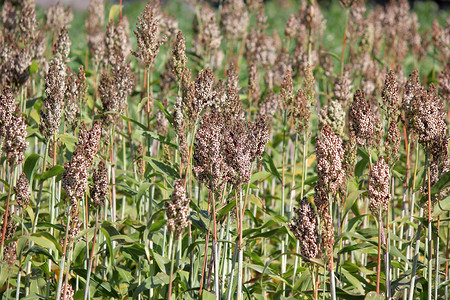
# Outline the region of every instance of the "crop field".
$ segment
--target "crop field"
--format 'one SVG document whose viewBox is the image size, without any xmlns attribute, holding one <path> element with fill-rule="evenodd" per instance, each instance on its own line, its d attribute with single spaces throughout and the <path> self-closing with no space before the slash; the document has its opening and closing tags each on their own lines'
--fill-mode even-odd
<svg viewBox="0 0 450 300">
<path fill-rule="evenodd" d="M 0 298 L 5 299 L 239 299 L 317 299 L 380 300 L 450 299 L 450 164 L 449 151 L 450 91 L 450 11 L 440 10 L 434 2 L 419 2 L 412 8 L 406 0 L 392 0 L 384 6 L 360 0 L 322 1 L 277 1 L 247 0 L 139 2 L 113 3 L 91 0 L 87 11 L 73 11 L 59 2 L 45 9 L 35 6 L 34 0 L 4 0 L 0 6 Z"/>
</svg>

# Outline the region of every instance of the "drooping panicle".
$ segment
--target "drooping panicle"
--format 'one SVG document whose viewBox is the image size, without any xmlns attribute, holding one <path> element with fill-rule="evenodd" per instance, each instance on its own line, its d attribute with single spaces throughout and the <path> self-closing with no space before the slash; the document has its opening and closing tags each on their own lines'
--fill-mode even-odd
<svg viewBox="0 0 450 300">
<path fill-rule="evenodd" d="M 415 117 L 415 112 L 412 107 L 413 103 L 413 99 L 417 93 L 423 90 L 423 88 L 420 83 L 418 70 L 414 70 L 410 75 L 406 83 L 402 99 L 402 109 L 404 113 L 404 117 L 403 121 L 405 125 L 408 132 L 409 132 L 413 129 L 413 125 L 412 121 Z"/>
<path fill-rule="evenodd" d="M 95 170 L 92 176 L 93 184 L 90 188 L 90 194 L 93 207 L 99 207 L 104 206 L 105 202 L 107 198 L 109 183 L 105 160 L 101 160 L 98 165 L 97 170 Z"/>
<path fill-rule="evenodd" d="M 439 83 L 439 90 L 440 94 L 443 98 L 444 102 L 450 104 L 450 62 L 441 72 L 438 77 Z"/>
<path fill-rule="evenodd" d="M 70 52 L 71 41 L 68 34 L 67 28 L 64 25 L 60 30 L 56 41 L 54 46 L 53 53 L 54 56 L 60 56 L 60 58 L 64 61 L 68 56 Z"/>
<path fill-rule="evenodd" d="M 104 112 L 113 112 L 103 115 L 104 119 L 109 123 L 116 119 L 117 116 L 125 109 L 127 102 L 127 97 L 131 92 L 134 85 L 134 76 L 131 70 L 131 67 L 124 57 L 119 54 L 115 56 L 115 63 L 112 65 L 111 72 L 104 71 L 100 76 L 99 91 L 101 101 Z"/>
<path fill-rule="evenodd" d="M 24 173 L 21 173 L 14 188 L 14 191 L 16 195 L 16 200 L 18 205 L 22 210 L 22 211 L 26 209 L 28 206 L 31 198 L 29 181 Z"/>
<path fill-rule="evenodd" d="M 0 96 L 0 137 L 2 137 L 3 138 L 6 134 L 6 130 L 7 126 L 9 126 L 13 118 L 13 116 L 17 108 L 17 107 L 15 103 L 15 99 L 11 89 L 7 86 L 5 86 L 2 91 L 1 95 Z"/>
<path fill-rule="evenodd" d="M 391 120 L 389 126 L 385 142 L 385 148 L 386 160 L 388 164 L 392 167 L 396 162 L 399 158 L 399 154 L 400 142 L 401 139 L 400 134 L 397 123 L 395 120 Z"/>
<path fill-rule="evenodd" d="M 179 32 L 178 30 L 176 41 L 172 51 L 173 67 L 178 81 L 181 83 L 182 78 L 184 70 L 186 67 L 187 60 L 186 51 L 185 39 L 181 30 Z"/>
<path fill-rule="evenodd" d="M 318 178 L 315 190 L 315 203 L 319 212 L 328 207 L 328 200 L 330 196 L 335 195 L 341 185 L 344 181 L 345 175 L 345 171 L 342 164 L 344 156 L 344 150 L 342 146 L 342 139 L 335 134 L 329 125 L 325 125 L 322 129 L 319 137 L 316 138 L 316 146 L 315 150 L 317 158 L 317 166 Z"/>
<path fill-rule="evenodd" d="M 321 128 L 324 124 L 328 124 L 338 136 L 343 137 L 344 135 L 345 123 L 345 119 L 346 115 L 341 103 L 342 102 L 336 101 L 330 101 L 328 105 L 326 105 L 321 109 L 319 119 L 319 125 Z"/>
<path fill-rule="evenodd" d="M 289 109 L 289 116 L 293 119 L 297 133 L 300 134 L 306 133 L 309 127 L 309 123 L 311 112 L 311 108 L 310 103 L 307 98 L 302 88 L 300 88 L 297 93 L 293 99 L 293 102 Z"/>
<path fill-rule="evenodd" d="M 28 142 L 26 142 L 27 132 L 26 130 L 27 126 L 24 118 L 20 112 L 12 115 L 11 121 L 5 127 L 5 134 L 3 137 L 3 148 L 4 154 L 7 158 L 11 166 L 14 165 L 21 164 L 24 159 L 24 153 L 28 145 Z"/>
<path fill-rule="evenodd" d="M 206 55 L 209 51 L 209 54 L 217 50 L 220 46 L 222 38 L 219 27 L 216 21 L 216 16 L 214 11 L 209 7 L 206 4 L 201 6 L 200 11 L 200 23 L 195 17 L 194 22 L 194 33 L 195 35 L 193 40 L 195 49 L 198 54 L 202 54 Z"/>
<path fill-rule="evenodd" d="M 220 20 L 222 29 L 223 27 L 225 37 L 230 40 L 240 39 L 244 37 L 248 27 L 249 19 L 248 15 L 247 8 L 243 0 L 225 0 L 221 12 L 221 16 Z"/>
<path fill-rule="evenodd" d="M 193 157 L 194 165 L 193 169 L 196 176 L 199 181 L 208 185 L 211 190 L 217 190 L 221 184 L 224 184 L 228 179 L 229 174 L 233 171 L 226 163 L 224 154 L 222 151 L 224 137 L 222 133 L 224 129 L 224 121 L 222 115 L 217 112 L 211 112 L 202 116 L 202 121 L 197 131 L 195 138 L 195 149 Z"/>
<path fill-rule="evenodd" d="M 297 239 L 299 240 L 301 253 L 304 257 L 311 259 L 317 259 L 321 257 L 321 253 L 320 240 L 318 218 L 314 208 L 312 204 L 308 202 L 308 200 L 306 197 L 299 201 L 299 208 L 294 208 L 295 215 L 292 219 L 288 226 Z"/>
<path fill-rule="evenodd" d="M 60 126 L 63 102 L 66 89 L 66 65 L 60 57 L 56 56 L 50 63 L 49 70 L 45 82 L 45 91 L 46 97 L 44 100 L 43 108 L 40 113 L 41 119 L 41 123 L 39 127 L 41 132 L 45 138 L 47 140 L 57 132 Z"/>
<path fill-rule="evenodd" d="M 390 182 L 390 178 L 389 165 L 385 161 L 383 157 L 380 157 L 378 161 L 374 165 L 369 174 L 369 180 L 368 189 L 369 199 L 370 203 L 369 208 L 371 212 L 374 216 L 379 216 L 379 211 L 383 212 L 387 210 L 388 206 L 391 196 L 389 189 Z"/>
<path fill-rule="evenodd" d="M 288 70 L 285 75 L 283 80 L 281 84 L 281 88 L 280 93 L 281 97 L 283 100 L 284 107 L 287 108 L 291 106 L 293 102 L 294 98 L 293 89 L 293 84 L 292 80 L 291 71 Z"/>
<path fill-rule="evenodd" d="M 447 128 L 446 121 L 446 115 L 444 111 L 444 106 L 438 94 L 435 85 L 431 84 L 428 91 L 424 89 L 419 90 L 414 96 L 411 105 L 412 117 L 410 121 L 413 129 L 417 135 L 420 143 L 425 146 L 429 145 L 430 142 L 438 137 L 445 136 Z"/>
<path fill-rule="evenodd" d="M 334 86 L 334 90 L 333 90 L 335 98 L 339 101 L 342 102 L 346 108 L 348 104 L 347 104 L 351 97 L 351 91 L 352 87 L 349 75 L 347 72 L 342 75 L 343 76 L 339 76 L 335 79 Z"/>
<path fill-rule="evenodd" d="M 160 47 L 163 43 L 165 38 L 160 36 L 159 22 L 160 14 L 158 1 L 154 0 L 151 0 L 146 6 L 144 11 L 138 19 L 138 23 L 135 31 L 134 31 L 137 41 L 137 51 L 132 51 L 133 55 L 135 55 L 138 60 L 147 67 L 151 67 L 154 63 Z"/>
<path fill-rule="evenodd" d="M 364 92 L 358 89 L 355 93 L 353 102 L 351 106 L 349 114 L 350 124 L 350 130 L 355 133 L 356 140 L 359 145 L 363 147 L 371 147 L 375 146 L 376 142 L 376 132 L 379 121 L 378 117 L 373 110 L 369 102 L 366 100 Z"/>
<path fill-rule="evenodd" d="M 87 185 L 87 180 L 89 176 L 88 172 L 93 162 L 94 156 L 97 152 L 100 145 L 101 129 L 101 123 L 97 119 L 93 124 L 91 129 L 87 130 L 86 126 L 83 121 L 80 126 L 80 131 L 79 133 L 77 147 L 72 155 L 72 159 L 64 165 L 65 171 L 62 175 L 62 185 L 67 195 L 71 199 L 81 199 L 86 191 Z"/>
<path fill-rule="evenodd" d="M 177 240 L 189 223 L 188 218 L 190 214 L 190 209 L 189 205 L 190 199 L 186 197 L 186 191 L 183 185 L 183 180 L 179 179 L 175 181 L 174 188 L 170 201 L 166 201 L 165 205 L 167 220 L 167 225 L 169 232 L 174 232 Z"/>
<path fill-rule="evenodd" d="M 386 107 L 386 113 L 389 120 L 397 120 L 399 112 L 399 104 L 400 106 L 399 97 L 399 86 L 396 77 L 395 73 L 392 69 L 386 76 L 385 83 L 384 87 L 382 91 L 382 98 L 384 103 Z"/>
<path fill-rule="evenodd" d="M 89 4 L 88 11 L 88 15 L 86 19 L 86 25 L 85 23 L 87 44 L 89 50 L 93 57 L 94 69 L 97 69 L 104 55 L 105 47 L 103 40 L 104 40 L 104 35 L 103 28 L 105 16 L 104 11 L 104 0 L 91 0 Z"/>
<path fill-rule="evenodd" d="M 62 27 L 67 26 L 72 21 L 73 17 L 72 10 L 70 6 L 64 7 L 59 0 L 56 4 L 49 7 L 46 13 L 46 28 L 53 32 L 58 32 Z"/>
<path fill-rule="evenodd" d="M 81 223 L 79 217 L 78 202 L 85 194 L 88 184 L 89 171 L 92 165 L 94 158 L 100 146 L 101 131 L 101 123 L 99 120 L 95 120 L 90 130 L 87 130 L 86 125 L 82 121 L 80 128 L 77 145 L 75 150 L 72 155 L 72 159 L 64 164 L 65 171 L 62 175 L 62 186 L 69 200 L 70 206 L 69 214 L 70 218 L 69 231 L 69 237 L 72 239 L 77 236 L 80 232 Z"/>
</svg>

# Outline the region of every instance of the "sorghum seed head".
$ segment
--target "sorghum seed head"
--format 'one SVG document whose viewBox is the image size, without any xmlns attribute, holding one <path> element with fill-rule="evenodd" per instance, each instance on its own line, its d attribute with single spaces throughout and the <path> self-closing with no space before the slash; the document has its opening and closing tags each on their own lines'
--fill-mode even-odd
<svg viewBox="0 0 450 300">
<path fill-rule="evenodd" d="M 71 41 L 68 34 L 67 28 L 64 25 L 60 30 L 56 41 L 54 47 L 53 54 L 54 56 L 59 55 L 61 56 L 62 60 L 66 59 L 68 56 L 70 52 Z"/>
<path fill-rule="evenodd" d="M 355 93 L 353 102 L 351 106 L 349 114 L 350 122 L 350 128 L 355 134 L 358 145 L 365 147 L 375 146 L 376 142 L 375 138 L 379 121 L 378 117 L 375 113 L 367 100 L 366 100 L 364 92 L 358 89 Z"/>
<path fill-rule="evenodd" d="M 385 146 L 386 160 L 388 164 L 392 167 L 396 162 L 399 158 L 399 149 L 401 137 L 400 136 L 400 132 L 398 128 L 397 122 L 395 120 L 391 120 L 387 134 L 385 142 Z"/>
<path fill-rule="evenodd" d="M 399 88 L 395 73 L 392 69 L 386 76 L 385 83 L 384 87 L 382 91 L 382 95 L 383 101 L 386 106 L 386 110 L 387 116 L 389 120 L 396 120 L 398 116 L 399 100 Z"/>
<path fill-rule="evenodd" d="M 312 204 L 308 202 L 308 200 L 306 197 L 299 201 L 299 208 L 294 208 L 295 215 L 292 219 L 288 226 L 300 243 L 301 254 L 307 258 L 312 259 L 317 259 L 321 257 L 321 252 L 319 231 L 318 218 L 314 208 Z"/>
<path fill-rule="evenodd" d="M 93 184 L 90 189 L 90 194 L 93 207 L 99 207 L 104 206 L 107 197 L 109 184 L 105 160 L 101 160 L 98 165 L 97 170 L 95 170 L 92 176 Z"/>
<path fill-rule="evenodd" d="M 189 205 L 190 199 L 186 197 L 186 191 L 183 185 L 183 180 L 179 179 L 175 181 L 174 188 L 170 201 L 165 202 L 166 213 L 167 219 L 167 224 L 169 232 L 174 232 L 177 238 L 181 235 L 183 231 L 188 225 L 188 218 L 190 214 L 190 209 Z"/>
<path fill-rule="evenodd" d="M 374 165 L 369 174 L 369 178 L 368 191 L 370 203 L 369 207 L 372 214 L 379 217 L 379 211 L 383 212 L 387 210 L 388 206 L 391 196 L 389 189 L 390 182 L 390 178 L 389 165 L 385 161 L 383 157 L 380 157 L 378 161 Z"/>
<path fill-rule="evenodd" d="M 25 210 L 28 206 L 31 198 L 29 182 L 25 174 L 23 173 L 22 172 L 18 179 L 15 188 L 14 186 L 14 191 L 16 195 L 16 200 L 19 207 L 23 210 Z"/>
</svg>

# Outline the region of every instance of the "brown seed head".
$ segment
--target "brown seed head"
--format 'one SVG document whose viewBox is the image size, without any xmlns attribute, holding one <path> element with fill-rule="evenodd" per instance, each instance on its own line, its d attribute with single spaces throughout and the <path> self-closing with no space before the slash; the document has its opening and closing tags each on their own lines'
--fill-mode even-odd
<svg viewBox="0 0 450 300">
<path fill-rule="evenodd" d="M 399 104 L 400 106 L 399 97 L 399 88 L 395 73 L 392 69 L 386 76 L 385 85 L 382 91 L 382 95 L 383 101 L 386 107 L 387 116 L 389 120 L 396 120 L 398 116 L 399 112 Z"/>
<path fill-rule="evenodd" d="M 166 38 L 160 36 L 159 24 L 160 14 L 158 1 L 152 0 L 146 6 L 144 11 L 138 19 L 137 29 L 134 32 L 137 39 L 137 51 L 131 51 L 136 58 L 148 68 L 153 65 L 160 48 Z"/>
<path fill-rule="evenodd" d="M 358 89 L 355 93 L 353 102 L 351 106 L 349 114 L 350 122 L 350 128 L 355 134 L 358 145 L 365 147 L 370 147 L 375 146 L 376 142 L 375 138 L 377 131 L 377 125 L 379 122 L 378 116 L 375 113 L 367 100 L 366 100 L 364 92 Z"/>
<path fill-rule="evenodd" d="M 40 130 L 46 140 L 47 140 L 57 132 L 59 128 L 61 119 L 62 109 L 66 87 L 66 66 L 62 59 L 57 55 L 50 63 L 50 67 L 45 82 L 45 93 L 47 97 L 44 100 L 44 104 L 40 114 L 41 118 Z"/>
<path fill-rule="evenodd" d="M 288 226 L 297 239 L 300 241 L 300 245 L 301 253 L 304 257 L 311 259 L 319 259 L 321 256 L 321 252 L 319 231 L 318 218 L 312 204 L 308 202 L 306 197 L 299 201 L 299 208 L 294 208 L 295 215 L 292 219 L 291 223 L 288 224 Z"/>
<path fill-rule="evenodd" d="M 98 165 L 97 170 L 95 170 L 92 176 L 93 184 L 90 188 L 90 194 L 93 207 L 99 207 L 104 206 L 108 193 L 109 182 L 108 177 L 105 160 L 101 160 Z"/>
<path fill-rule="evenodd" d="M 175 181 L 174 188 L 170 201 L 165 202 L 166 213 L 167 219 L 167 225 L 169 232 L 174 232 L 177 240 L 189 223 L 188 218 L 190 214 L 190 209 L 189 205 L 190 199 L 186 197 L 186 193 L 185 189 L 183 185 L 183 180 L 179 179 Z"/>
<path fill-rule="evenodd" d="M 15 188 L 14 186 L 14 191 L 16 195 L 16 200 L 19 207 L 23 210 L 25 210 L 28 206 L 31 198 L 29 182 L 25 174 L 23 173 L 22 172 L 18 179 Z"/>
<path fill-rule="evenodd" d="M 382 213 L 387 210 L 388 206 L 391 196 L 389 191 L 390 179 L 389 165 L 385 161 L 383 157 L 380 157 L 371 170 L 369 174 L 369 178 L 368 191 L 370 203 L 369 207 L 371 212 L 374 216 L 379 216 L 380 208 Z"/>
</svg>

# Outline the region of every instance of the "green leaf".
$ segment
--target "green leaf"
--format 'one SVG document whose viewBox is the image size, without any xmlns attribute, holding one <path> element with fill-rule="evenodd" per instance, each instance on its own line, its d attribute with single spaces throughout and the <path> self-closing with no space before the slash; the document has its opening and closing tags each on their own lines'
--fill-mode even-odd
<svg viewBox="0 0 450 300">
<path fill-rule="evenodd" d="M 111 266 L 114 265 L 114 261 L 113 260 L 114 256 L 113 253 L 113 249 L 109 232 L 104 228 L 102 227 L 98 229 L 101 230 L 104 234 L 106 241 L 107 246 L 109 251 L 110 263 Z"/>
<path fill-rule="evenodd" d="M 252 183 L 256 181 L 263 180 L 270 176 L 272 174 L 266 171 L 262 171 L 260 172 L 254 173 L 251 177 L 250 183 Z"/>
<path fill-rule="evenodd" d="M 433 210 L 433 217 L 436 217 L 446 212 L 450 211 L 450 195 L 445 198 L 437 202 Z"/>
<path fill-rule="evenodd" d="M 37 72 L 39 68 L 39 66 L 37 62 L 33 60 L 29 68 L 30 75 L 31 74 L 33 74 Z"/>
<path fill-rule="evenodd" d="M 439 180 L 435 183 L 431 189 L 431 194 L 435 194 L 446 188 L 446 187 L 450 185 L 450 171 L 441 176 Z"/>
<path fill-rule="evenodd" d="M 141 132 L 139 131 L 137 131 L 137 133 L 144 136 L 148 136 L 154 139 L 159 141 L 164 144 L 168 145 L 175 149 L 178 148 L 177 144 L 173 143 L 172 144 L 172 139 L 168 138 L 170 137 L 160 135 L 157 133 L 150 131 L 145 130 Z"/>
<path fill-rule="evenodd" d="M 358 289 L 359 293 L 363 294 L 364 293 L 364 289 L 360 281 L 348 271 L 344 269 L 342 269 L 342 272 L 348 281 L 357 289 Z"/>
<path fill-rule="evenodd" d="M 375 293 L 377 292 L 372 291 L 368 293 L 367 293 L 364 299 L 367 300 L 383 300 L 385 299 L 384 295 L 380 294 Z"/>
<path fill-rule="evenodd" d="M 350 193 L 345 202 L 342 218 L 344 219 L 344 218 L 360 195 L 366 191 L 363 190 L 358 190 Z"/>
<path fill-rule="evenodd" d="M 202 291 L 202 295 L 201 299 L 204 300 L 214 300 L 216 299 L 216 295 L 210 292 L 205 289 Z"/>
<path fill-rule="evenodd" d="M 164 226 L 167 222 L 167 220 L 166 219 L 162 219 L 152 223 L 150 227 L 149 232 L 154 232 L 159 230 L 164 227 Z"/>
<path fill-rule="evenodd" d="M 133 119 L 126 117 L 128 116 L 121 115 L 121 118 L 126 121 L 129 122 L 131 122 L 137 125 L 143 129 L 144 130 L 148 130 L 148 127 L 145 125 Z"/>
<path fill-rule="evenodd" d="M 40 246 L 44 248 L 45 249 L 50 249 L 54 252 L 58 252 L 62 253 L 62 251 L 61 247 L 57 242 L 56 244 L 47 238 L 43 236 L 39 236 L 39 234 L 34 234 L 36 235 L 28 236 L 23 236 L 23 237 Z"/>
<path fill-rule="evenodd" d="M 28 180 L 31 181 L 32 177 L 37 166 L 37 163 L 41 157 L 40 155 L 33 153 L 28 156 L 24 164 L 23 172 L 24 172 Z"/>
<path fill-rule="evenodd" d="M 121 298 L 117 291 L 114 289 L 108 281 L 104 280 L 100 277 L 93 273 L 91 273 L 90 278 L 93 286 L 95 286 L 97 293 L 104 298 L 105 296 L 109 298 Z M 72 270 L 78 275 L 86 279 L 87 277 L 87 269 L 75 268 Z"/>
<path fill-rule="evenodd" d="M 30 256 L 39 255 L 43 255 L 47 257 L 52 260 L 55 264 L 59 264 L 58 263 L 54 258 L 53 255 L 51 255 L 49 251 L 39 246 L 35 245 L 29 249 L 27 250 L 25 255 L 32 255 Z M 27 239 L 23 239 L 21 240 L 25 240 Z"/>
<path fill-rule="evenodd" d="M 152 184 L 149 182 L 145 182 L 141 184 L 140 183 L 136 198 L 138 202 L 144 194 L 145 193 L 146 193 Z"/>
<path fill-rule="evenodd" d="M 370 247 L 373 245 L 369 243 L 359 243 L 354 245 L 343 247 L 339 252 L 339 254 L 341 254 L 354 251 L 355 250 L 357 250 L 365 248 Z"/>
<path fill-rule="evenodd" d="M 69 134 L 65 133 L 63 134 L 58 135 L 58 137 L 71 153 L 72 152 L 75 150 L 75 144 L 78 140 L 77 138 Z"/>
<path fill-rule="evenodd" d="M 159 286 L 163 286 L 169 284 L 170 277 L 167 274 L 160 272 L 155 275 L 153 275 L 147 278 L 142 284 L 138 286 L 133 294 L 133 298 L 137 298 L 137 296 L 141 293 L 150 289 L 151 288 L 155 288 Z"/>
<path fill-rule="evenodd" d="M 281 182 L 281 176 L 276 167 L 271 157 L 265 152 L 264 152 L 262 156 L 263 157 L 262 164 L 263 164 L 265 169 L 273 175 L 276 176 Z"/>
<path fill-rule="evenodd" d="M 179 178 L 179 172 L 171 166 L 167 164 L 152 157 L 148 157 L 146 156 L 145 155 L 144 160 L 150 163 L 154 170 L 166 175 L 167 175 L 173 178 Z"/>
<path fill-rule="evenodd" d="M 59 165 L 55 165 L 50 169 L 42 174 L 38 174 L 37 173 L 36 178 L 42 180 L 40 181 L 44 181 L 50 178 L 61 175 L 65 171 L 64 167 L 63 167 Z"/>
<path fill-rule="evenodd" d="M 143 97 L 145 98 L 142 98 L 137 107 L 136 111 L 142 111 L 142 110 L 144 106 L 147 102 L 148 97 Z"/>
<path fill-rule="evenodd" d="M 109 12 L 109 16 L 108 20 L 110 21 L 116 19 L 120 12 L 121 6 L 119 5 L 112 5 L 110 10 Z"/>
<path fill-rule="evenodd" d="M 161 271 L 165 273 L 166 274 L 170 274 L 170 260 L 162 256 L 151 249 L 149 249 L 149 251 L 152 257 L 153 257 Z"/>
<path fill-rule="evenodd" d="M 161 110 L 171 125 L 173 122 L 173 118 L 172 116 L 164 106 L 162 103 L 157 100 L 155 100 L 155 102 Z"/>
<path fill-rule="evenodd" d="M 236 207 L 236 202 L 234 201 L 230 201 L 230 202 L 219 210 L 218 209 L 217 216 L 217 221 L 221 221 L 227 214 L 230 211 L 235 207 Z"/>
</svg>

